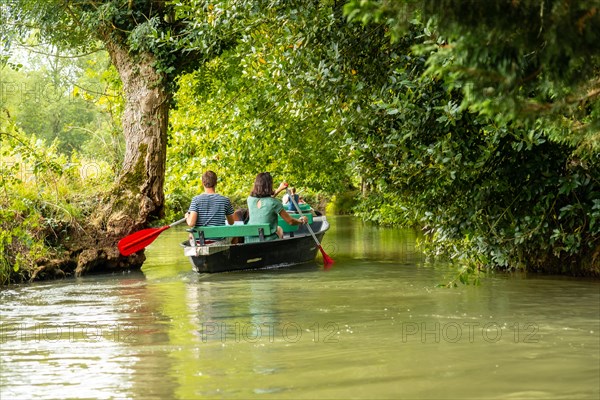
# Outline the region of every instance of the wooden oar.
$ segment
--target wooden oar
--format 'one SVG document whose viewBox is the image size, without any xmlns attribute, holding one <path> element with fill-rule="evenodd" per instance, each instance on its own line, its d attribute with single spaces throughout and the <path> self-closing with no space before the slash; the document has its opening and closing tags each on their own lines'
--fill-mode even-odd
<svg viewBox="0 0 600 400">
<path fill-rule="evenodd" d="M 149 245 L 164 231 L 187 220 L 184 218 L 168 225 L 158 228 L 147 228 L 129 235 L 119 241 L 118 246 L 121 255 L 128 256 L 143 249 Z"/>
<path fill-rule="evenodd" d="M 307 223 L 306 225 L 308 229 L 319 249 L 322 255 L 324 263 L 326 266 L 334 263 L 334 260 L 327 255 L 313 231 L 311 226 Z M 289 199 L 293 204 L 302 218 L 303 214 L 294 197 L 286 186 L 286 192 L 288 195 Z"/>
</svg>

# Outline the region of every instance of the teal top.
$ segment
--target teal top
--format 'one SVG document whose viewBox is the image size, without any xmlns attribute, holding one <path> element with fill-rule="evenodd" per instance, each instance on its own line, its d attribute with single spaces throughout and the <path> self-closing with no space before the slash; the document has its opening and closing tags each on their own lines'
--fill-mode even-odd
<svg viewBox="0 0 600 400">
<path fill-rule="evenodd" d="M 270 197 L 258 198 L 249 196 L 247 200 L 249 215 L 249 219 L 248 224 L 254 224 L 269 223 L 271 232 L 268 234 L 273 234 L 276 232 L 278 224 L 278 215 L 284 208 L 280 200 Z M 265 232 L 265 236 L 269 233 Z"/>
</svg>

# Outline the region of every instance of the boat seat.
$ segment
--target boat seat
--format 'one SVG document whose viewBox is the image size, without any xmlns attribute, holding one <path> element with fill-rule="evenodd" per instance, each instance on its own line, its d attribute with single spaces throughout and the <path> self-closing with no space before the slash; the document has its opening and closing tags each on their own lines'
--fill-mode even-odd
<svg viewBox="0 0 600 400">
<path fill-rule="evenodd" d="M 312 214 L 313 210 L 314 211 L 310 205 L 308 204 L 302 203 L 304 204 L 298 204 L 298 206 L 303 215 Z M 295 210 L 291 211 L 286 208 L 286 211 L 291 214 L 292 213 L 296 213 L 296 211 Z"/>
<path fill-rule="evenodd" d="M 311 210 L 311 206 L 308 204 L 298 204 L 300 211 L 302 211 L 304 213 L 309 213 Z"/>
<path fill-rule="evenodd" d="M 238 224 L 234 225 L 212 226 L 198 226 L 185 230 L 193 235 L 195 241 L 201 245 L 205 245 L 205 240 L 210 239 L 218 239 L 234 237 L 257 236 L 261 242 L 265 240 L 265 232 L 270 232 L 270 228 L 269 224 Z"/>
<path fill-rule="evenodd" d="M 278 216 L 278 225 L 282 228 L 284 233 L 289 233 L 291 237 L 298 229 L 299 229 L 300 225 L 291 225 L 286 222 L 281 216 Z M 289 215 L 294 218 L 298 219 L 302 216 L 306 216 L 308 219 L 308 223 L 311 224 L 313 223 L 313 215 L 308 213 L 300 215 L 301 214 L 295 213 L 290 213 Z"/>
</svg>

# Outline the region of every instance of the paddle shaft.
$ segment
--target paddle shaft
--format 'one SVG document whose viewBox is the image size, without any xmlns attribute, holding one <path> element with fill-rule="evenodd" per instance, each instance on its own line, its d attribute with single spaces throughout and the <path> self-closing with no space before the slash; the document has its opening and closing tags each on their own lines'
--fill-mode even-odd
<svg viewBox="0 0 600 400">
<path fill-rule="evenodd" d="M 294 198 L 293 194 L 290 193 L 289 189 L 286 188 L 286 192 L 288 195 L 289 199 L 293 204 L 300 215 L 301 217 L 304 216 L 297 203 Z M 321 248 L 322 248 L 320 243 L 310 225 L 307 221 L 306 225 L 309 231 L 317 245 Z"/>
<path fill-rule="evenodd" d="M 176 225 L 180 224 L 186 221 L 186 218 L 185 217 L 169 225 L 169 227 L 172 227 Z"/>
<path fill-rule="evenodd" d="M 327 267 L 335 262 L 334 260 L 328 256 L 317 238 L 313 231 L 308 221 L 306 225 L 308 229 L 319 249 L 322 255 L 325 267 Z M 293 204 L 302 218 L 303 214 L 293 195 L 286 186 L 286 192 L 290 200 Z"/>
<path fill-rule="evenodd" d="M 175 222 L 161 228 L 160 228 L 156 231 L 129 243 L 128 246 L 129 247 L 133 246 L 145 240 L 150 236 L 158 236 L 161 232 L 174 226 L 182 223 L 186 221 L 186 217 L 181 219 Z"/>
</svg>

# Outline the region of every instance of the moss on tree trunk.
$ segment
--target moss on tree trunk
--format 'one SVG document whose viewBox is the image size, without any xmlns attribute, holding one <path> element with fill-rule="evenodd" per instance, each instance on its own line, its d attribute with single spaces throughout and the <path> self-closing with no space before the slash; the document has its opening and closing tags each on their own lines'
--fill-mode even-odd
<svg viewBox="0 0 600 400">
<path fill-rule="evenodd" d="M 72 258 L 75 253 L 77 259 L 75 273 L 79 275 L 90 272 L 96 272 L 127 268 L 140 268 L 145 258 L 142 253 L 126 257 L 121 256 L 117 249 L 117 242 L 128 234 L 147 227 L 149 223 L 164 216 L 164 195 L 163 191 L 166 157 L 168 110 L 170 94 L 161 75 L 154 69 L 155 61 L 153 56 L 147 53 L 132 55 L 125 46 L 107 40 L 107 48 L 122 80 L 126 104 L 122 119 L 123 131 L 126 143 L 126 148 L 122 170 L 116 183 L 97 210 L 87 229 L 93 231 L 94 240 L 89 240 L 80 235 L 80 240 L 73 243 L 74 247 L 69 249 Z"/>
</svg>

